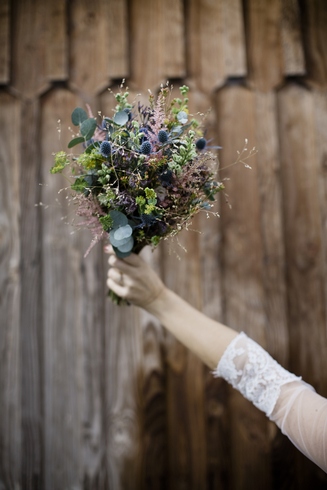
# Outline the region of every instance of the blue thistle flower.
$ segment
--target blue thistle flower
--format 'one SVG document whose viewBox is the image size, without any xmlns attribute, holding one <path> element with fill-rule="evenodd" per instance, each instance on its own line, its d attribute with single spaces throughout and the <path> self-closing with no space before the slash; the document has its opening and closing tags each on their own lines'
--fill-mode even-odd
<svg viewBox="0 0 327 490">
<path fill-rule="evenodd" d="M 148 141 L 144 141 L 141 146 L 141 150 L 140 148 L 141 153 L 145 155 L 149 155 L 151 153 L 152 147 L 150 142 Z"/>
<path fill-rule="evenodd" d="M 150 225 L 155 219 L 152 215 L 153 214 L 149 214 L 143 213 L 141 216 L 142 224 L 146 225 Z"/>
<path fill-rule="evenodd" d="M 163 144 L 167 142 L 168 140 L 168 135 L 166 131 L 164 130 L 160 130 L 158 134 L 158 138 L 159 142 L 163 143 Z"/>
<path fill-rule="evenodd" d="M 107 141 L 103 141 L 100 146 L 100 151 L 103 157 L 109 158 L 111 154 L 111 146 L 109 142 Z"/>
<path fill-rule="evenodd" d="M 202 137 L 203 138 L 198 139 L 196 143 L 196 148 L 199 150 L 203 150 L 205 147 L 207 143 L 206 139 Z"/>
</svg>

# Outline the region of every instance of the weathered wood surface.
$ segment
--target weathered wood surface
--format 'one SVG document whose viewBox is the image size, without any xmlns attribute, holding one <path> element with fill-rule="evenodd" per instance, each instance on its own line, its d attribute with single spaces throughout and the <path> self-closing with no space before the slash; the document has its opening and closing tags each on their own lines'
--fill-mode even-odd
<svg viewBox="0 0 327 490">
<path fill-rule="evenodd" d="M 285 367 L 288 368 L 289 339 L 287 321 L 287 305 L 285 277 L 285 257 L 283 244 L 284 242 L 281 187 L 277 119 L 277 101 L 274 93 L 264 93 L 256 92 L 255 96 L 256 112 L 256 141 L 250 144 L 249 149 L 256 145 L 258 153 L 256 158 L 260 199 L 260 209 L 263 252 L 263 281 L 265 292 L 265 305 L 267 317 L 267 327 L 266 332 L 268 352 Z"/>
<path fill-rule="evenodd" d="M 281 13 L 281 0 L 271 0 L 267 3 L 260 0 L 246 0 L 245 5 L 246 38 L 248 67 L 249 73 L 248 80 L 252 87 L 262 91 L 267 91 L 276 87 L 282 82 L 283 77 L 281 39 L 280 25 Z"/>
<path fill-rule="evenodd" d="M 166 331 L 167 386 L 166 390 L 167 402 L 168 438 L 168 460 L 169 464 L 168 483 L 169 488 L 176 489 L 192 488 L 196 489 L 205 488 L 206 474 L 206 453 L 205 430 L 204 395 L 203 364 L 170 334 Z M 184 230 L 179 236 L 178 241 L 173 244 L 165 243 L 163 257 L 163 277 L 166 285 L 197 308 L 201 308 L 201 282 L 199 254 L 199 236 L 197 232 Z M 194 218 L 192 228 L 198 229 L 198 220 Z"/>
<path fill-rule="evenodd" d="M 304 24 L 304 45 L 308 75 L 308 80 L 315 85 L 322 88 L 327 87 L 327 31 L 326 27 L 327 23 L 327 3 L 323 0 L 304 0 L 302 14 L 305 20 Z"/>
<path fill-rule="evenodd" d="M 265 296 L 262 277 L 263 273 L 262 267 L 263 251 L 260 217 L 260 201 L 258 183 L 256 157 L 251 159 L 252 171 L 241 164 L 231 169 L 225 169 L 224 176 L 232 178 L 226 185 L 226 191 L 230 197 L 231 209 L 223 202 L 221 208 L 222 234 L 224 323 L 237 330 L 244 331 L 261 345 L 266 347 L 266 327 Z M 269 488 L 269 442 L 265 417 L 237 392 L 230 391 L 229 405 L 231 421 L 231 447 L 233 464 L 232 481 L 235 488 L 252 488 L 253 479 L 255 479 L 259 488 Z M 218 94 L 217 100 L 219 139 L 224 142 L 224 148 L 221 153 L 222 168 L 236 159 L 236 150 L 242 151 L 246 137 L 249 142 L 249 150 L 256 142 L 255 125 L 255 98 L 252 92 L 240 86 L 223 88 Z"/>
<path fill-rule="evenodd" d="M 225 183 L 233 207 L 230 211 L 223 196 L 217 207 L 222 219 L 200 215 L 191 226 L 203 233 L 188 232 L 180 237 L 188 252 L 178 248 L 181 261 L 167 253 L 167 244 L 154 255 L 146 251 L 145 258 L 162 274 L 167 284 L 211 317 L 246 331 L 283 364 L 310 382 L 326 396 L 327 258 L 327 96 L 327 9 L 325 0 L 224 0 L 156 1 L 96 0 L 92 3 L 62 0 L 2 0 L 0 8 L 0 84 L 5 87 L 0 96 L 2 180 L 0 198 L 1 361 L 0 380 L 0 487 L 6 490 L 65 489 L 104 490 L 113 489 L 252 488 L 254 480 L 261 488 L 325 488 L 326 476 L 296 450 L 272 423 L 267 423 L 262 415 L 191 355 L 151 317 L 133 308 L 119 309 L 107 302 L 105 280 L 107 265 L 99 244 L 84 261 L 83 256 L 90 239 L 88 232 L 72 234 L 62 217 L 73 209 L 57 190 L 67 184 L 48 173 L 53 157 L 52 152 L 65 147 L 70 135 L 70 112 L 76 106 L 89 102 L 95 115 L 100 110 L 108 116 L 116 101 L 106 88 L 117 89 L 124 77 L 132 98 L 142 90 L 141 103 L 147 102 L 147 88 L 155 92 L 169 77 L 176 88 L 186 82 L 190 87 L 191 114 L 215 106 L 205 122 L 213 145 L 222 145 L 221 166 L 233 163 L 246 138 L 260 150 L 247 170 L 241 165 L 220 173 L 218 180 L 231 176 Z M 244 86 L 227 86 L 215 94 L 217 89 L 242 76 Z M 294 75 L 301 84 L 281 88 Z M 61 119 L 61 143 L 58 139 L 57 119 Z"/>
<path fill-rule="evenodd" d="M 284 71 L 285 76 L 304 75 L 306 72 L 301 29 L 300 14 L 298 2 L 295 0 L 281 0 L 281 33 Z"/>
<path fill-rule="evenodd" d="M 19 227 L 20 209 L 19 193 L 20 189 L 20 163 L 19 159 L 20 151 L 20 102 L 2 91 L 0 97 L 0 170 L 1 174 L 0 193 L 0 354 L 0 405 L 1 409 L 0 426 L 0 487 L 5 488 L 19 488 L 21 483 L 21 453 L 22 449 L 21 432 L 21 370 L 20 347 L 20 312 L 19 308 L 21 291 L 19 266 L 20 258 L 20 231 Z"/>
<path fill-rule="evenodd" d="M 55 2 L 51 0 L 45 2 L 47 6 L 47 19 L 46 44 L 47 48 L 46 65 L 46 72 L 48 80 L 55 81 L 60 81 L 68 79 L 68 42 L 67 29 L 68 25 L 67 12 L 67 4 L 66 0 L 59 0 Z"/>
<path fill-rule="evenodd" d="M 0 5 L 0 84 L 5 84 L 9 82 L 10 78 L 10 12 L 10 0 L 3 0 Z"/>
<path fill-rule="evenodd" d="M 46 70 L 47 66 L 46 61 L 46 57 L 48 46 L 46 42 L 47 38 L 46 30 L 47 26 L 47 4 L 41 0 L 28 0 L 24 1 L 16 0 L 12 0 L 11 10 L 14 14 L 12 18 L 12 60 L 11 58 L 12 70 L 11 85 L 23 98 L 31 98 L 44 92 L 49 86 Z"/>
<path fill-rule="evenodd" d="M 319 199 L 318 172 L 316 157 L 314 127 L 314 112 L 313 95 L 305 88 L 294 85 L 288 85 L 278 94 L 279 110 L 279 121 L 284 215 L 288 295 L 291 368 L 295 373 L 303 375 L 304 380 L 310 383 L 322 394 L 326 394 L 327 385 L 325 376 L 326 370 L 326 314 L 325 291 L 326 281 L 324 276 L 325 264 L 321 228 L 321 213 Z M 319 481 L 319 471 L 304 458 L 298 455 L 302 468 L 302 476 L 299 488 L 304 488 L 315 480 Z"/>
<path fill-rule="evenodd" d="M 40 209 L 37 205 L 41 201 L 40 172 L 41 159 L 39 145 L 40 106 L 39 100 L 25 102 L 22 107 L 21 142 L 20 191 L 21 217 L 20 223 L 21 241 L 21 297 L 20 308 L 21 322 L 20 326 L 21 340 L 22 380 L 22 471 L 23 485 L 32 489 L 34 485 L 41 486 L 42 470 L 41 466 L 42 450 L 42 435 L 43 431 L 41 399 L 42 387 L 42 368 L 43 350 L 41 292 L 41 234 Z"/>
<path fill-rule="evenodd" d="M 164 3 L 159 0 L 146 0 L 140 3 L 138 0 L 132 0 L 130 13 L 131 17 L 130 36 L 133 41 L 130 46 L 131 79 L 137 88 L 146 91 L 150 89 L 154 91 L 159 87 L 161 83 L 165 84 L 167 77 L 174 78 L 179 78 L 185 76 L 185 67 L 183 55 L 184 51 L 182 4 L 181 0 Z"/>
</svg>

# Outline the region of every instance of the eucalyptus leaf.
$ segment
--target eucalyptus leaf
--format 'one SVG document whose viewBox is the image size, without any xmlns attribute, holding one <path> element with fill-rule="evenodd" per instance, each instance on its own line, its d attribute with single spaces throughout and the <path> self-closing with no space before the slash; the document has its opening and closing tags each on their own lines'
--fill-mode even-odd
<svg viewBox="0 0 327 490">
<path fill-rule="evenodd" d="M 112 229 L 109 234 L 111 246 L 112 245 L 116 247 L 119 247 L 123 245 L 129 241 L 130 240 L 130 236 L 127 237 L 121 240 L 119 240 L 115 239 L 115 233 L 117 230 L 117 228 L 113 229 Z"/>
<path fill-rule="evenodd" d="M 98 142 L 90 144 L 85 150 L 84 153 L 89 154 L 90 154 L 92 150 L 98 148 L 99 150 L 100 146 Z"/>
<path fill-rule="evenodd" d="M 88 119 L 88 118 L 87 114 L 85 110 L 79 107 L 76 107 L 71 116 L 72 123 L 76 126 L 77 126 L 81 125 L 84 121 Z"/>
<path fill-rule="evenodd" d="M 128 224 L 120 227 L 114 231 L 114 238 L 117 240 L 122 240 L 131 236 L 133 231 L 131 227 Z"/>
<path fill-rule="evenodd" d="M 92 137 L 97 126 L 95 118 L 90 118 L 86 120 L 81 124 L 80 129 L 81 134 L 85 137 L 86 140 L 90 140 Z"/>
<path fill-rule="evenodd" d="M 128 242 L 122 245 L 120 245 L 117 247 L 119 251 L 120 252 L 124 253 L 131 252 L 133 248 L 134 244 L 134 240 L 133 236 L 131 236 Z"/>
<path fill-rule="evenodd" d="M 177 114 L 177 118 L 178 120 L 181 124 L 185 124 L 188 120 L 188 116 L 186 112 L 185 111 L 181 111 Z"/>
<path fill-rule="evenodd" d="M 131 252 L 132 251 L 130 251 L 126 253 L 121 252 L 117 247 L 113 246 L 113 249 L 115 253 L 118 258 L 125 258 L 129 256 L 130 256 Z"/>
<path fill-rule="evenodd" d="M 83 143 L 85 141 L 84 137 L 77 137 L 75 138 L 69 142 L 68 147 L 69 148 L 71 148 L 77 145 L 78 144 Z"/>
<path fill-rule="evenodd" d="M 120 111 L 116 113 L 113 120 L 116 125 L 122 126 L 126 124 L 128 122 L 129 118 L 128 114 L 124 111 Z"/>
<path fill-rule="evenodd" d="M 121 226 L 124 226 L 128 224 L 128 218 L 124 214 L 119 211 L 115 210 L 111 210 L 113 211 L 109 211 L 109 213 L 111 217 L 113 220 L 113 224 L 112 228 L 115 229 Z"/>
</svg>

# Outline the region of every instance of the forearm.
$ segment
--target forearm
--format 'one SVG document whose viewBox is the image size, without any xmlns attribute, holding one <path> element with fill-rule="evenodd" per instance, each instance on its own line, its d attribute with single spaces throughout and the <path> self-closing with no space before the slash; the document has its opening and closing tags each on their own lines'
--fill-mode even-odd
<svg viewBox="0 0 327 490">
<path fill-rule="evenodd" d="M 209 318 L 194 308 L 169 289 L 164 288 L 155 300 L 145 307 L 147 311 L 157 317 L 160 322 L 181 342 L 202 360 L 208 367 L 212 369 L 216 368 L 219 361 L 225 350 L 229 344 L 239 333 Z"/>
</svg>

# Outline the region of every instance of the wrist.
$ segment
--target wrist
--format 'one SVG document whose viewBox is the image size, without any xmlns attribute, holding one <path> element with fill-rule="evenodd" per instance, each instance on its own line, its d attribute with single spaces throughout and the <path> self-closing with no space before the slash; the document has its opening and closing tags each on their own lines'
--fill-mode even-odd
<svg viewBox="0 0 327 490">
<path fill-rule="evenodd" d="M 155 296 L 154 298 L 150 298 L 152 299 L 145 305 L 142 307 L 149 313 L 155 316 L 159 319 L 161 319 L 160 318 L 167 307 L 169 303 L 169 299 L 171 291 L 170 291 L 163 283 L 161 288 Z"/>
</svg>

